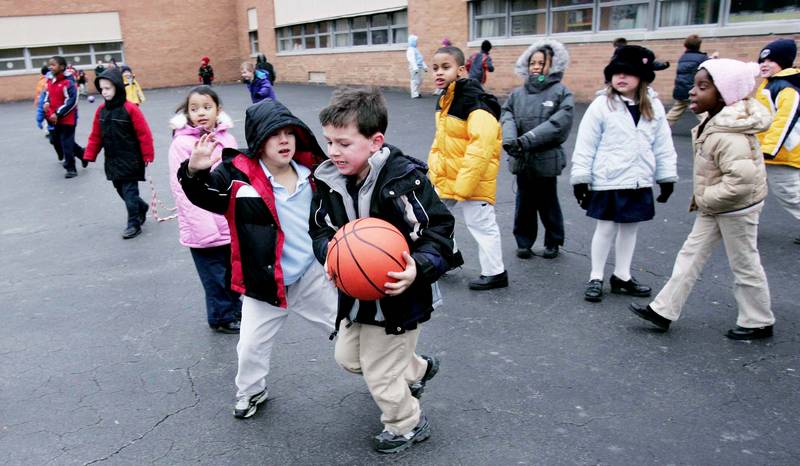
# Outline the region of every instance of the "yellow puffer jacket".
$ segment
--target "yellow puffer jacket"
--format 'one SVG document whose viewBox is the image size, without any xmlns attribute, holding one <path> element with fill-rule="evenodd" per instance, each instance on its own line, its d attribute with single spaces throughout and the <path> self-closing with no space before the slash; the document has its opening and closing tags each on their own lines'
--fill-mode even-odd
<svg viewBox="0 0 800 466">
<path fill-rule="evenodd" d="M 134 103 L 138 105 L 145 102 L 145 97 L 141 87 L 138 82 L 134 79 L 129 82 L 123 78 L 125 86 L 126 92 L 126 100 L 130 102 Z"/>
<path fill-rule="evenodd" d="M 429 176 L 440 197 L 459 201 L 470 200 L 484 201 L 494 204 L 496 191 L 496 180 L 499 170 L 502 133 L 498 119 L 500 107 L 492 97 L 486 98 L 483 89 L 477 81 L 469 79 L 461 79 L 450 84 L 446 91 L 439 99 L 436 110 L 436 132 L 428 159 L 429 169 Z"/>
<path fill-rule="evenodd" d="M 774 119 L 772 125 L 765 131 L 757 135 L 767 164 L 786 165 L 800 169 L 800 125 L 797 121 L 800 117 L 800 69 L 792 68 L 787 68 L 762 82 L 755 95 L 757 100 L 769 109 Z"/>
</svg>

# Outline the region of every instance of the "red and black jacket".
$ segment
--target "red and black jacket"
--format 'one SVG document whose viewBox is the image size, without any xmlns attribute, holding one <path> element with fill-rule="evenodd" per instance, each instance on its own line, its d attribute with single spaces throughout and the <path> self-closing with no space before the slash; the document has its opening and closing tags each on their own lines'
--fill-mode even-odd
<svg viewBox="0 0 800 466">
<path fill-rule="evenodd" d="M 188 160 L 183 162 L 178 170 L 177 176 L 188 199 L 200 208 L 226 216 L 231 232 L 231 262 L 232 266 L 231 289 L 247 296 L 281 307 L 288 307 L 281 263 L 284 235 L 277 212 L 272 186 L 260 164 L 258 155 L 261 147 L 269 135 L 281 128 L 289 126 L 295 128 L 296 146 L 294 161 L 311 169 L 326 158 L 309 128 L 280 103 L 270 100 L 265 100 L 247 109 L 245 128 L 248 150 L 244 152 L 228 148 L 223 150 L 223 161 L 212 171 L 200 171 L 192 177 L 187 176 Z M 238 195 L 243 187 L 250 187 L 258 193 L 258 197 Z"/>
<path fill-rule="evenodd" d="M 77 87 L 75 83 L 74 78 L 63 73 L 59 73 L 47 81 L 47 91 L 46 102 L 49 102 L 49 107 L 44 116 L 47 118 L 54 114 L 57 116 L 57 125 L 68 125 L 75 126 L 77 123 L 77 108 L 78 104 L 77 95 Z"/>
</svg>

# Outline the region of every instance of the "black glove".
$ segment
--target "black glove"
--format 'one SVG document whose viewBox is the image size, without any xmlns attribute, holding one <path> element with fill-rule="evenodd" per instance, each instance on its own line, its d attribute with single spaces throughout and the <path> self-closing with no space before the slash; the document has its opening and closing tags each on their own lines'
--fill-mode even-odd
<svg viewBox="0 0 800 466">
<path fill-rule="evenodd" d="M 503 148 L 508 155 L 515 158 L 520 157 L 522 154 L 521 148 L 519 144 L 518 140 L 511 140 L 503 143 Z"/>
<path fill-rule="evenodd" d="M 589 184 L 583 183 L 573 185 L 573 189 L 575 197 L 579 204 L 581 208 L 586 209 L 590 198 Z"/>
<path fill-rule="evenodd" d="M 667 183 L 658 183 L 660 189 L 660 193 L 656 200 L 657 202 L 662 203 L 666 203 L 669 198 L 672 194 L 674 190 L 674 182 L 669 182 Z"/>
</svg>

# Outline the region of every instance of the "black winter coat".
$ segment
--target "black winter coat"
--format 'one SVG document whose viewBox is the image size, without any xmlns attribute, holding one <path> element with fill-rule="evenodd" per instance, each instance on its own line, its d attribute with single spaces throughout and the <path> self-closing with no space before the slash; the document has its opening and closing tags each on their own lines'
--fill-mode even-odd
<svg viewBox="0 0 800 466">
<path fill-rule="evenodd" d="M 684 101 L 689 99 L 689 92 L 694 84 L 694 76 L 700 64 L 709 59 L 708 55 L 703 52 L 687 51 L 679 59 L 676 72 L 675 84 L 673 92 L 673 99 L 680 101 Z"/>
</svg>

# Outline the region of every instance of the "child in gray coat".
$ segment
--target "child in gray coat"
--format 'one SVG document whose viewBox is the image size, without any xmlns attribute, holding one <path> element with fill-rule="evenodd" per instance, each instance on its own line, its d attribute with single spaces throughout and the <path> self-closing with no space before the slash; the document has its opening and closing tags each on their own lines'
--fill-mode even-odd
<svg viewBox="0 0 800 466">
<path fill-rule="evenodd" d="M 534 255 L 531 249 L 536 240 L 539 216 L 545 229 L 543 257 L 550 259 L 555 258 L 564 241 L 563 217 L 557 195 L 557 177 L 566 165 L 565 155 L 561 145 L 567 140 L 573 121 L 573 95 L 561 82 L 565 70 L 569 62 L 569 53 L 559 41 L 547 39 L 532 44 L 518 59 L 515 66 L 515 72 L 526 80 L 524 85 L 514 89 L 502 109 L 501 119 L 503 135 L 503 147 L 510 157 L 509 166 L 517 181 L 517 190 L 513 233 L 517 243 L 517 256 L 526 260 Z"/>
</svg>

